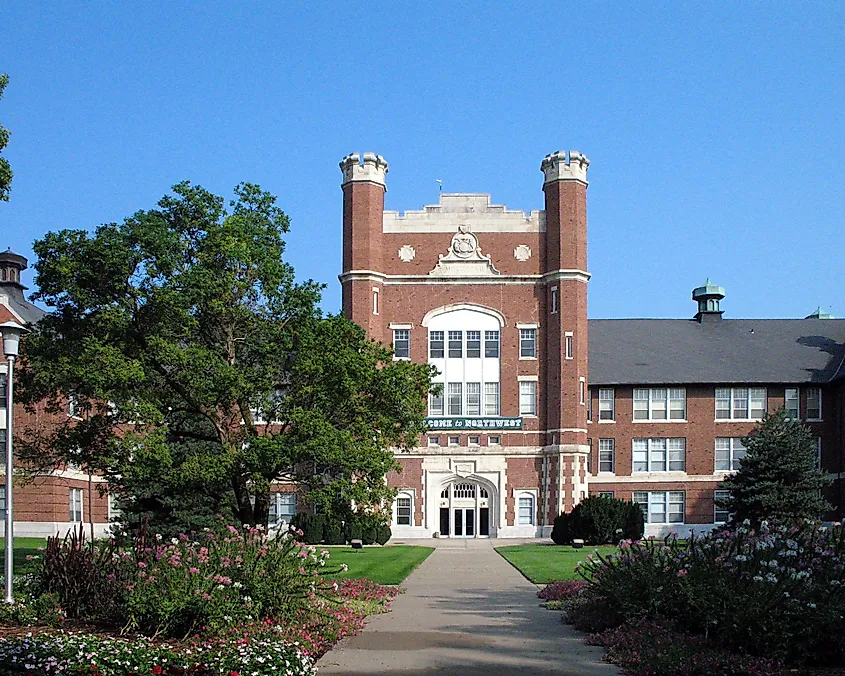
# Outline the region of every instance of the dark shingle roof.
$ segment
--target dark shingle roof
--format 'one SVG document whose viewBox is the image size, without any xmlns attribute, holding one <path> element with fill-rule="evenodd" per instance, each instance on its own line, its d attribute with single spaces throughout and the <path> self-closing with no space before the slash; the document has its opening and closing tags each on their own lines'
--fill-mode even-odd
<svg viewBox="0 0 845 676">
<path fill-rule="evenodd" d="M 756 383 L 825 383 L 845 376 L 845 319 L 719 319 L 707 318 L 702 324 L 696 320 L 652 319 L 589 320 L 589 372 L 591 384 Z"/>
</svg>

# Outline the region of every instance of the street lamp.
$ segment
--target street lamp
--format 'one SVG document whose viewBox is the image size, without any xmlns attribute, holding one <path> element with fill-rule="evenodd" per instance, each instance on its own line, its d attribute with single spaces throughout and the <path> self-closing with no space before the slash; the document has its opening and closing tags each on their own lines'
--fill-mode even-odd
<svg viewBox="0 0 845 676">
<path fill-rule="evenodd" d="M 5 603 L 14 603 L 13 590 L 13 457 L 13 374 L 15 360 L 19 352 L 20 337 L 26 330 L 23 326 L 11 321 L 0 324 L 3 343 L 3 351 L 8 361 L 7 370 L 6 409 L 6 440 L 5 483 L 6 487 L 5 500 Z"/>
</svg>

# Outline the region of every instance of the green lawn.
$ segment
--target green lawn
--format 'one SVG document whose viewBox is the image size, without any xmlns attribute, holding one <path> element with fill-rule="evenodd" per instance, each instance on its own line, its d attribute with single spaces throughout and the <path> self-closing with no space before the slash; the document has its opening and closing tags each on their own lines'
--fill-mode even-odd
<svg viewBox="0 0 845 676">
<path fill-rule="evenodd" d="M 330 557 L 327 566 L 334 568 L 343 563 L 349 565 L 349 570 L 332 576 L 339 578 L 367 578 L 376 583 L 398 585 L 433 552 L 433 547 L 396 545 L 384 547 L 365 547 L 359 550 L 353 550 L 349 547 L 329 547 Z"/>
<path fill-rule="evenodd" d="M 612 545 L 596 547 L 585 547 L 577 550 L 569 546 L 531 544 L 497 547 L 496 551 L 533 583 L 542 584 L 571 579 L 581 579 L 575 572 L 576 564 L 583 560 L 597 549 L 603 554 L 615 551 L 616 547 Z"/>
<path fill-rule="evenodd" d="M 27 572 L 32 569 L 33 562 L 25 560 L 27 556 L 39 554 L 38 548 L 43 548 L 46 544 L 46 539 L 40 538 L 32 538 L 14 537 L 14 568 L 15 574 Z M 0 575 L 5 569 L 5 539 L 0 537 Z"/>
</svg>

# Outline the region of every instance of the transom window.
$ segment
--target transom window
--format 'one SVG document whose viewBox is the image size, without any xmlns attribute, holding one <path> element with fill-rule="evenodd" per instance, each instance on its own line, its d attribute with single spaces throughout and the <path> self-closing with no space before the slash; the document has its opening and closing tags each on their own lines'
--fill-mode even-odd
<svg viewBox="0 0 845 676">
<path fill-rule="evenodd" d="M 685 506 L 685 491 L 634 491 L 633 496 L 633 502 L 639 505 L 643 513 L 646 523 L 653 524 L 684 524 Z"/>
<path fill-rule="evenodd" d="M 458 483 L 453 485 L 453 498 L 458 499 L 468 499 L 475 498 L 476 494 L 476 485 L 471 483 Z"/>
<path fill-rule="evenodd" d="M 394 348 L 394 356 L 397 358 L 410 358 L 410 330 L 406 329 L 394 329 L 394 338 L 393 342 Z"/>
<path fill-rule="evenodd" d="M 613 421 L 615 418 L 615 392 L 613 388 L 600 388 L 598 397 L 599 401 L 599 421 Z"/>
<path fill-rule="evenodd" d="M 615 439 L 599 439 L 599 472 L 613 473 L 615 464 Z"/>
<path fill-rule="evenodd" d="M 742 438 L 717 438 L 715 440 L 715 470 L 719 470 L 734 471 L 739 469 L 742 460 L 746 454 L 746 449 L 742 443 Z"/>
<path fill-rule="evenodd" d="M 715 393 L 716 407 L 715 416 L 717 420 L 727 419 L 752 420 L 762 419 L 767 407 L 767 397 L 766 388 L 734 387 L 736 388 L 717 388 Z"/>
<path fill-rule="evenodd" d="M 633 420 L 686 420 L 686 397 L 684 388 L 635 388 L 633 394 Z"/>
<path fill-rule="evenodd" d="M 520 333 L 520 358 L 536 358 L 536 329 L 532 328 L 519 329 Z"/>
<path fill-rule="evenodd" d="M 633 439 L 633 455 L 632 472 L 638 472 L 685 471 L 685 438 L 651 438 L 647 439 Z"/>
</svg>

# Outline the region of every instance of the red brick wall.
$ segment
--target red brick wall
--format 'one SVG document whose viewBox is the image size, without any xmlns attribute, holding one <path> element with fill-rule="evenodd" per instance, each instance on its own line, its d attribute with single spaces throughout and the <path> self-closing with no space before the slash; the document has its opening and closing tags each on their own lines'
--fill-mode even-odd
<svg viewBox="0 0 845 676">
<path fill-rule="evenodd" d="M 512 527 L 515 523 L 515 492 L 524 489 L 536 489 L 542 485 L 542 457 L 511 457 L 506 459 L 507 480 L 505 502 L 505 516 L 507 525 Z M 535 506 L 537 510 L 535 517 L 535 523 L 539 523 L 540 506 L 542 498 L 542 491 L 539 491 Z"/>
<path fill-rule="evenodd" d="M 387 474 L 388 487 L 401 489 L 406 488 L 413 489 L 415 494 L 414 505 L 414 525 L 423 526 L 424 492 L 422 458 L 398 458 L 401 467 L 399 471 L 393 470 Z"/>
</svg>

